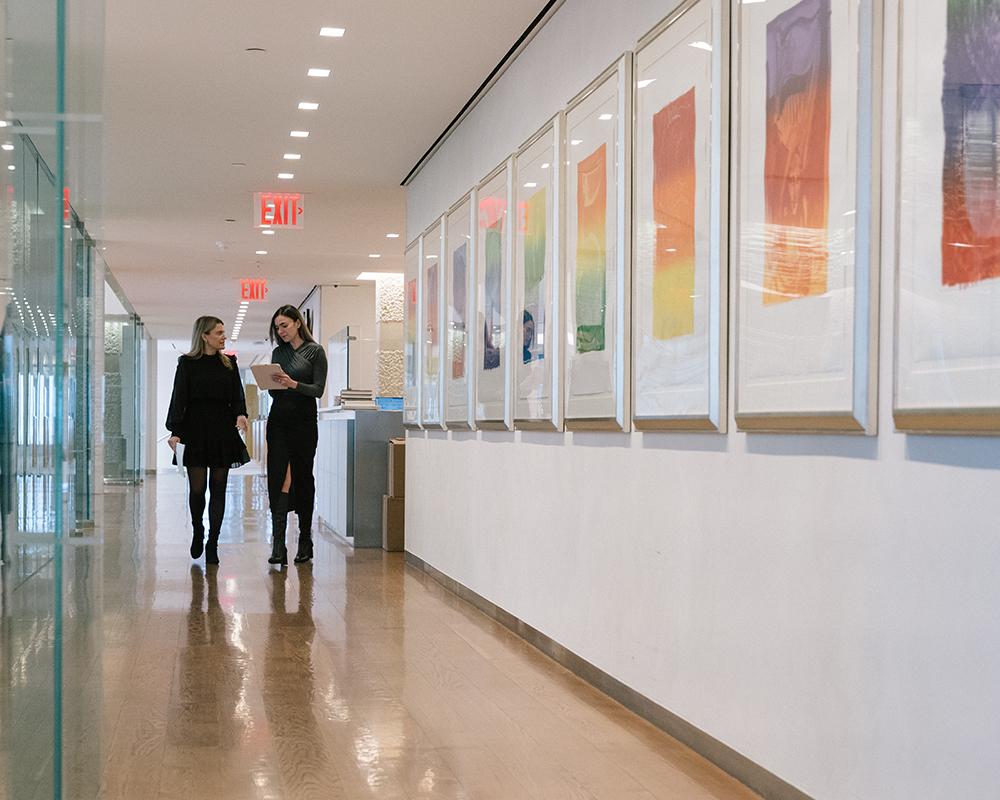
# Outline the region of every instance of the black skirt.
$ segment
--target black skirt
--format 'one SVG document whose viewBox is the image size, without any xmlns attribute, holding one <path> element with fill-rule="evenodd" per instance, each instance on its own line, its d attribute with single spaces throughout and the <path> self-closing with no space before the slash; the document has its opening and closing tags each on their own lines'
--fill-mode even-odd
<svg viewBox="0 0 1000 800">
<path fill-rule="evenodd" d="M 196 401 L 186 410 L 184 433 L 181 440 L 185 447 L 183 457 L 185 467 L 236 468 L 251 461 L 247 449 L 235 426 L 235 420 L 228 406 L 221 403 Z"/>
</svg>

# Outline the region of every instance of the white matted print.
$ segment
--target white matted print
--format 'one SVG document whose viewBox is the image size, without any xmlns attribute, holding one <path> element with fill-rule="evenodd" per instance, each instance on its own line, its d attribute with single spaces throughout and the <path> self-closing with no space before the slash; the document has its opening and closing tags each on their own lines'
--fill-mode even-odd
<svg viewBox="0 0 1000 800">
<path fill-rule="evenodd" d="M 898 240 L 894 416 L 897 429 L 919 432 L 1000 433 L 1000 47 L 1000 6 L 995 2 L 974 3 L 967 0 L 907 0 L 900 3 L 900 95 Z"/>
<path fill-rule="evenodd" d="M 633 246 L 633 422 L 637 429 L 726 430 L 727 230 L 728 77 L 729 48 L 725 0 L 698 0 L 686 3 L 641 41 L 635 56 L 635 94 Z"/>
<path fill-rule="evenodd" d="M 566 113 L 565 185 L 566 189 L 565 238 L 565 423 L 568 428 L 629 430 L 629 363 L 630 339 L 628 331 L 630 242 L 629 219 L 630 204 L 631 83 L 632 53 L 627 53 L 570 103 Z"/>
<path fill-rule="evenodd" d="M 446 308 L 445 331 L 447 345 L 445 363 L 445 421 L 448 428 L 468 429 L 474 426 L 473 360 L 475 351 L 474 323 L 475 295 L 474 287 L 475 207 L 474 190 L 449 210 L 446 219 L 445 252 L 445 276 Z"/>
<path fill-rule="evenodd" d="M 561 202 L 561 158 L 562 116 L 558 115 L 521 148 L 515 157 L 514 184 L 515 208 L 513 262 L 513 312 L 514 414 L 516 427 L 559 430 L 562 425 L 561 369 L 560 270 Z"/>
<path fill-rule="evenodd" d="M 421 352 L 419 332 L 421 328 L 420 313 L 420 239 L 419 237 L 406 248 L 404 258 L 404 426 L 416 428 L 420 427 Z"/>
<path fill-rule="evenodd" d="M 477 292 L 476 403 L 476 423 L 478 427 L 512 429 L 512 419 L 509 384 L 510 365 L 509 326 L 511 299 L 510 284 L 511 227 L 510 223 L 512 159 L 508 160 L 481 182 L 477 189 L 476 275 Z"/>
<path fill-rule="evenodd" d="M 422 293 L 421 315 L 423 334 L 421 364 L 422 385 L 421 392 L 421 423 L 424 428 L 443 428 L 443 402 L 444 388 L 443 373 L 445 348 L 443 332 L 444 326 L 444 293 L 442 253 L 445 218 L 441 217 L 423 234 L 421 266 L 422 280 Z"/>
<path fill-rule="evenodd" d="M 764 3 L 733 5 L 739 40 L 737 193 L 738 219 L 737 365 L 736 416 L 740 429 L 874 433 L 876 428 L 878 155 L 879 151 L 878 79 L 874 42 L 880 42 L 880 3 L 870 0 L 774 0 Z"/>
</svg>

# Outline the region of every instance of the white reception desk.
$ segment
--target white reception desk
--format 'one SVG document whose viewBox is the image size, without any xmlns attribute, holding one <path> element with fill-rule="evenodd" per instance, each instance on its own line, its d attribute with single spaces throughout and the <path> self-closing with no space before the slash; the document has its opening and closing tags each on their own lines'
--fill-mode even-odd
<svg viewBox="0 0 1000 800">
<path fill-rule="evenodd" d="M 387 492 L 388 440 L 403 436 L 402 412 L 367 410 L 346 411 L 340 410 L 320 410 L 318 423 L 319 437 L 315 467 L 316 489 L 316 517 L 319 523 L 357 547 L 382 547 L 382 496 Z"/>
</svg>

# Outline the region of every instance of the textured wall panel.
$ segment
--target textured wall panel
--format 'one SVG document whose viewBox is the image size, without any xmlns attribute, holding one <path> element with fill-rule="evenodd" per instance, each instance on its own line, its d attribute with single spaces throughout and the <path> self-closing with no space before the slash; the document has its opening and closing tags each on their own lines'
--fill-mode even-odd
<svg viewBox="0 0 1000 800">
<path fill-rule="evenodd" d="M 387 277 L 376 282 L 376 322 L 403 322 L 403 287 L 402 276 L 397 277 Z"/>
<path fill-rule="evenodd" d="M 378 380 L 378 395 L 390 397 L 401 397 L 403 393 L 404 375 L 404 359 L 402 350 L 380 350 L 377 354 Z"/>
</svg>

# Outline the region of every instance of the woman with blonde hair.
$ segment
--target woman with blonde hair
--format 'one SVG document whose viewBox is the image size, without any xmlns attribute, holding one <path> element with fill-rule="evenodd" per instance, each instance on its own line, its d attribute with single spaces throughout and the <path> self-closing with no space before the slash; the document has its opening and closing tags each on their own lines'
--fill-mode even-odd
<svg viewBox="0 0 1000 800">
<path fill-rule="evenodd" d="M 247 433 L 247 414 L 244 393 L 235 357 L 224 354 L 226 335 L 224 323 L 215 316 L 202 316 L 195 321 L 190 352 L 179 357 L 166 425 L 171 434 L 168 443 L 176 454 L 178 444 L 183 444 L 183 465 L 186 469 L 189 483 L 189 503 L 193 530 L 190 551 L 191 557 L 197 559 L 204 553 L 207 564 L 219 564 L 217 546 L 225 511 L 225 496 L 230 468 L 242 466 L 250 460 L 244 443 L 237 432 L 237 428 Z M 209 485 L 211 489 L 209 505 L 209 530 L 206 544 L 203 517 Z"/>
</svg>

